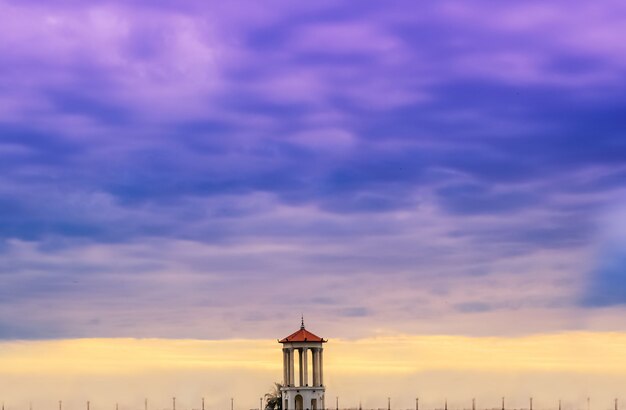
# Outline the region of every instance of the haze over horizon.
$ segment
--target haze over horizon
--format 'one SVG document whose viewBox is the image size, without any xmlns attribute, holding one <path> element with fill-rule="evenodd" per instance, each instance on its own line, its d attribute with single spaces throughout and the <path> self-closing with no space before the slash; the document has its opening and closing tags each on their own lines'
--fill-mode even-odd
<svg viewBox="0 0 626 410">
<path fill-rule="evenodd" d="M 118 386 L 130 402 L 144 399 L 137 387 L 154 380 L 153 393 L 168 396 L 175 385 L 195 396 L 205 389 L 224 394 L 228 381 L 240 398 L 245 384 L 235 381 L 240 357 L 255 360 L 239 341 L 265 346 L 261 367 L 242 371 L 241 376 L 264 392 L 274 379 L 274 340 L 291 332 L 303 313 L 312 330 L 354 354 L 350 364 L 383 356 L 405 342 L 406 369 L 394 360 L 374 363 L 378 376 L 333 360 L 336 388 L 356 401 L 360 387 L 373 392 L 381 377 L 395 381 L 381 387 L 382 407 L 390 389 L 411 408 L 413 385 L 428 385 L 436 403 L 446 393 L 445 380 L 456 386 L 459 403 L 475 387 L 497 404 L 501 394 L 525 396 L 547 388 L 548 374 L 560 374 L 559 391 L 589 391 L 570 399 L 579 406 L 593 392 L 612 401 L 626 381 L 626 348 L 621 342 L 626 334 L 626 85 L 626 3 L 615 0 L 596 2 L 453 2 L 366 1 L 350 2 L 112 0 L 0 0 L 0 369 L 0 398 L 27 404 L 25 386 L 49 384 L 51 393 L 76 390 L 84 376 L 94 396 L 110 393 L 98 385 L 98 357 L 110 357 L 124 376 L 115 384 L 116 371 L 106 370 L 107 386 Z M 126 349 L 161 362 L 160 354 L 205 362 L 223 354 L 225 367 L 211 370 L 207 385 L 196 384 L 197 375 L 167 360 L 172 377 L 148 373 L 150 360 L 133 362 Z M 467 363 L 446 351 L 466 344 L 469 356 L 510 358 L 514 366 Z M 189 359 L 185 342 L 200 351 Z M 61 352 L 67 360 L 60 362 L 50 352 Z M 248 392 L 250 407 L 258 392 Z"/>
</svg>

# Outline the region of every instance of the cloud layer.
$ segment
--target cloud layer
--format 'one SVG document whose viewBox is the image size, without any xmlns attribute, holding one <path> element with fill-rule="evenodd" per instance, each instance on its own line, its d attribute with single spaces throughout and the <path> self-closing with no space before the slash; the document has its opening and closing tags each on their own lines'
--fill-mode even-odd
<svg viewBox="0 0 626 410">
<path fill-rule="evenodd" d="M 626 7 L 617 1 L 571 6 L 571 2 L 509 4 L 441 2 L 431 4 L 359 2 L 265 3 L 146 2 L 0 2 L 0 243 L 1 258 L 0 339 L 92 336 L 235 337 L 247 329 L 268 338 L 306 312 L 327 330 L 344 337 L 401 331 L 476 334 L 507 334 L 568 329 L 624 329 L 624 258 L 606 215 L 621 221 L 626 171 L 624 72 Z"/>
</svg>

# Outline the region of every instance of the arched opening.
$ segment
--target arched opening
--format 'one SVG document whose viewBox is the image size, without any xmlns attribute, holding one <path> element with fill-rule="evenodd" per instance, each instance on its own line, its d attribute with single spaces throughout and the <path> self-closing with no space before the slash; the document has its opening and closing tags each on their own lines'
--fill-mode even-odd
<svg viewBox="0 0 626 410">
<path fill-rule="evenodd" d="M 287 410 L 289 409 L 288 405 L 288 401 L 286 398 L 284 401 L 284 405 L 283 410 Z"/>
<path fill-rule="evenodd" d="M 303 399 L 302 395 L 299 394 L 295 396 L 295 410 L 303 410 Z"/>
<path fill-rule="evenodd" d="M 317 410 L 317 400 L 318 399 L 315 398 L 311 399 L 311 410 Z"/>
</svg>

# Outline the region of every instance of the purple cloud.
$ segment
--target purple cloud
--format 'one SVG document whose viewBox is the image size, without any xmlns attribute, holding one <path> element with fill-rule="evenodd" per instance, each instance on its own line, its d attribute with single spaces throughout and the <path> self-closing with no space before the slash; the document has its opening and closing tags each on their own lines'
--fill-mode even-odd
<svg viewBox="0 0 626 410">
<path fill-rule="evenodd" d="M 238 334 L 227 317 L 254 317 L 262 309 L 268 322 L 286 310 L 312 310 L 328 323 L 335 316 L 362 324 L 361 335 L 379 327 L 472 333 L 460 318 L 487 315 L 499 324 L 513 311 L 528 319 L 528 325 L 502 332 L 579 328 L 581 313 L 594 310 L 598 290 L 622 283 L 617 274 L 597 274 L 593 267 L 599 220 L 608 205 L 622 200 L 625 163 L 623 75 L 626 61 L 621 43 L 626 12 L 620 2 L 576 5 L 567 2 L 508 4 L 442 2 L 416 5 L 408 2 L 339 4 L 333 2 L 206 5 L 202 2 L 29 2 L 0 4 L 0 152 L 0 250 L 5 261 L 0 337 L 127 335 L 217 337 L 214 333 L 193 330 L 204 318 L 223 334 Z M 165 310 L 162 299 L 182 300 L 179 309 Z M 432 328 L 432 317 L 445 317 L 440 328 Z M 301 287 L 307 290 L 302 298 L 293 292 Z"/>
</svg>

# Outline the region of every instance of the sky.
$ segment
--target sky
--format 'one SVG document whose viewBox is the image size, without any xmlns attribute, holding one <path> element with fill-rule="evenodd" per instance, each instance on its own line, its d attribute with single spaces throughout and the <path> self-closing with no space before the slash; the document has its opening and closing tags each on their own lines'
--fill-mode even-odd
<svg viewBox="0 0 626 410">
<path fill-rule="evenodd" d="M 473 387 L 495 384 L 515 392 L 516 380 L 543 381 L 539 368 L 569 375 L 562 386 L 598 386 L 610 398 L 610 386 L 626 382 L 626 372 L 605 364 L 592 371 L 580 360 L 587 348 L 560 359 L 573 365 L 500 368 L 462 364 L 451 356 L 433 368 L 421 366 L 419 338 L 450 337 L 450 344 L 511 345 L 511 357 L 535 357 L 520 346 L 533 337 L 551 354 L 554 336 L 566 346 L 583 335 L 600 361 L 603 342 L 622 339 L 626 332 L 626 112 L 626 4 L 620 1 L 430 2 L 393 1 L 152 1 L 0 0 L 0 346 L 18 356 L 0 354 L 6 384 L 32 385 L 38 372 L 19 371 L 27 362 L 59 347 L 88 373 L 95 364 L 80 358 L 99 354 L 98 346 L 139 343 L 157 356 L 164 349 L 186 355 L 184 341 L 201 344 L 204 354 L 251 357 L 245 349 L 231 355 L 224 346 L 233 340 L 246 340 L 269 348 L 263 367 L 244 370 L 250 379 L 280 377 L 278 347 L 265 344 L 297 330 L 302 313 L 311 331 L 354 350 L 365 364 L 371 353 L 360 344 L 384 342 L 390 350 L 409 337 L 411 364 L 402 381 L 376 364 L 396 387 L 429 382 L 442 397 L 442 382 L 465 380 Z M 375 382 L 335 359 L 336 382 L 346 393 Z M 216 386 L 239 368 L 236 360 L 212 376 Z M 26 394 L 17 388 L 0 391 L 18 403 L 27 403 Z M 42 367 L 40 376 L 52 384 L 47 369 L 67 367 L 54 361 Z M 129 403 L 143 393 L 124 385 Z M 76 381 L 55 379 L 70 392 Z M 245 409 L 254 406 L 258 393 L 250 393 Z M 482 372 L 466 380 L 453 372 Z M 175 380 L 196 380 L 192 371 Z M 448 345 L 433 342 L 441 355 Z M 625 357 L 626 348 L 616 348 L 615 356 Z M 158 391 L 173 385 L 165 377 Z"/>
</svg>

